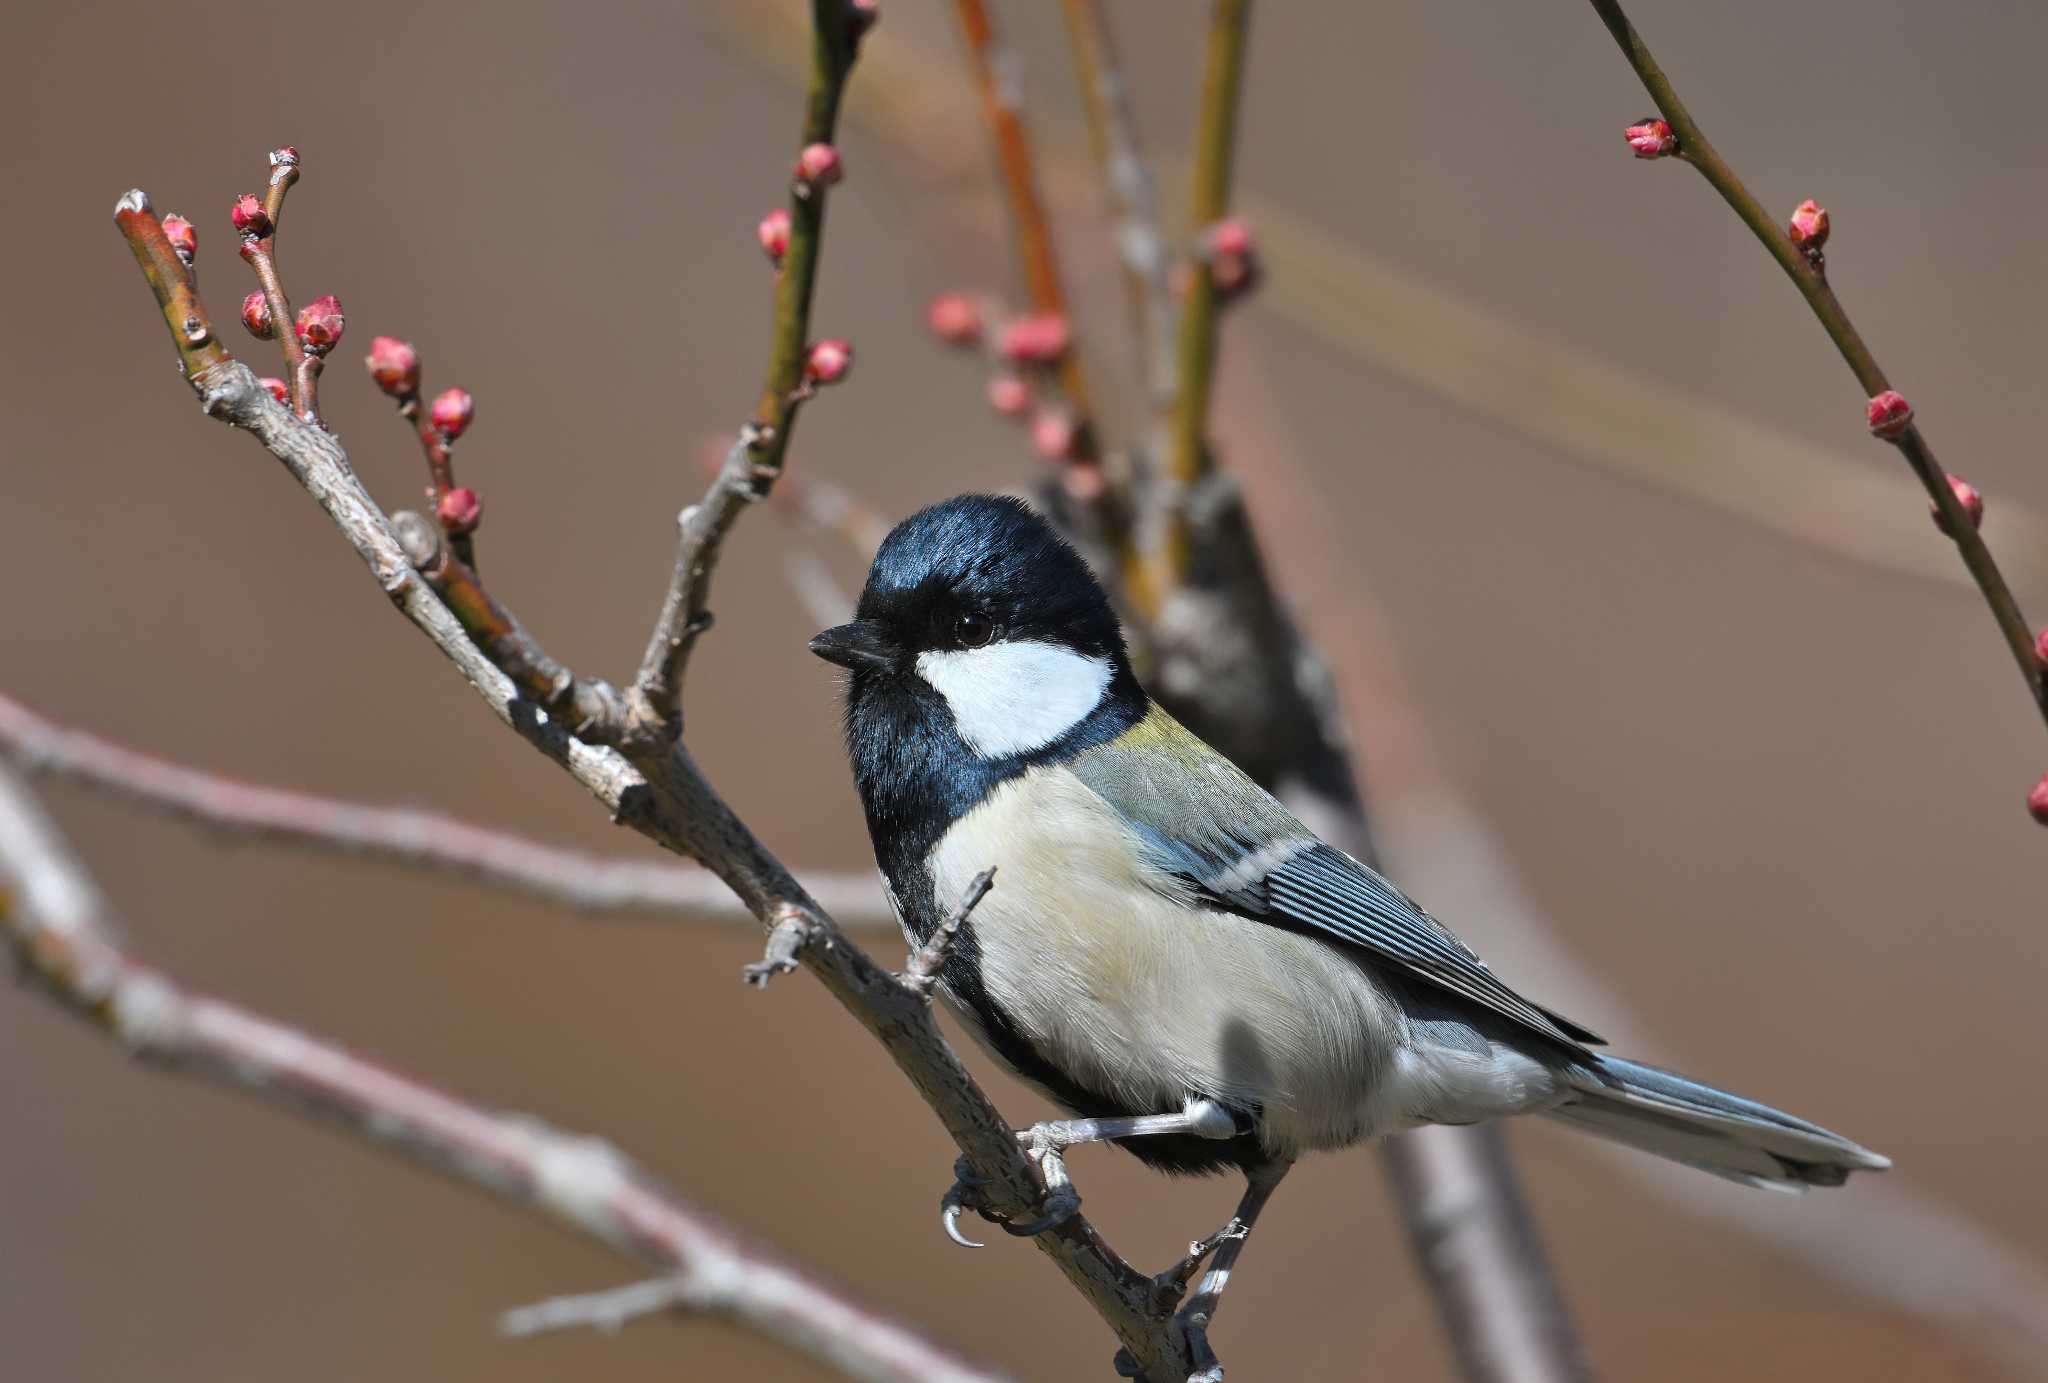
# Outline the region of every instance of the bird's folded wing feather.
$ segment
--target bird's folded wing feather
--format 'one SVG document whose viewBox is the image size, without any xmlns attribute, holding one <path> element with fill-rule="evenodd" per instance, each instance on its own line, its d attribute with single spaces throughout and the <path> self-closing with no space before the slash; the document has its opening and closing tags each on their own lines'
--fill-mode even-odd
<svg viewBox="0 0 2048 1383">
<path fill-rule="evenodd" d="M 1292 813 L 1222 756 L 1155 706 L 1141 723 L 1116 740 L 1083 751 L 1068 766 L 1093 791 L 1120 814 L 1151 854 L 1164 889 L 1188 890 L 1234 913 L 1348 942 L 1420 979 L 1493 1010 L 1548 1038 L 1571 1046 L 1602 1041 L 1597 1034 L 1520 996 L 1501 982 L 1469 948 L 1374 870 L 1317 839 Z"/>
</svg>

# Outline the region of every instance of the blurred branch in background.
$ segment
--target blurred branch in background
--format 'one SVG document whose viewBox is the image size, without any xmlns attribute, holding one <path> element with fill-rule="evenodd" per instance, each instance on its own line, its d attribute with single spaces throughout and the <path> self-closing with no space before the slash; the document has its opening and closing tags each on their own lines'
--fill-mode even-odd
<svg viewBox="0 0 2048 1383">
<path fill-rule="evenodd" d="M 987 1382 L 1000 1376 L 959 1359 L 886 1316 L 759 1250 L 651 1178 L 604 1141 L 560 1132 L 528 1116 L 489 1110 L 434 1089 L 305 1032 L 185 988 L 133 957 L 117 939 L 99 891 L 21 780 L 0 766 L 0 910 L 26 973 L 79 1016 L 97 1025 L 139 1058 L 228 1085 L 287 1108 L 324 1117 L 359 1137 L 552 1218 L 665 1275 L 662 1308 L 715 1318 L 748 1329 L 855 1380 Z"/>
<path fill-rule="evenodd" d="M 2037 643 L 2004 576 L 1979 533 L 1985 507 L 1975 489 L 1942 469 L 1922 436 L 1909 402 L 1896 391 L 1846 314 L 1828 280 L 1822 251 L 1831 231 L 1826 211 L 1808 199 L 1784 226 L 1773 220 L 1706 138 L 1615 0 L 1591 0 L 1592 6 L 1664 116 L 1629 128 L 1630 141 L 1639 158 L 1677 157 L 1693 166 L 1730 206 L 1792 281 L 1866 393 L 1866 420 L 1873 435 L 1896 446 L 1927 492 L 1938 525 L 1954 542 L 2010 650 L 2044 721 L 2048 721 L 2048 632 Z M 2028 799 L 2031 812 L 2048 825 L 2048 774 L 2043 774 Z"/>
</svg>

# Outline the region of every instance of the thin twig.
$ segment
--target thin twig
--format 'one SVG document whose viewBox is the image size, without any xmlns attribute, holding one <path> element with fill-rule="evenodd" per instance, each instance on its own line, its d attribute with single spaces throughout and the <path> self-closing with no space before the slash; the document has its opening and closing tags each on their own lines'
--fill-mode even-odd
<svg viewBox="0 0 2048 1383">
<path fill-rule="evenodd" d="M 705 501 L 680 515 L 678 554 L 668 592 L 633 686 L 634 722 L 628 730 L 645 745 L 681 734 L 680 685 L 689 652 L 707 625 L 708 579 L 724 537 L 743 509 L 766 494 L 781 471 L 798 410 L 808 394 L 804 378 L 812 299 L 821 248 L 827 190 L 825 182 L 798 178 L 789 198 L 790 232 L 777 283 L 766 379 L 752 419 Z M 813 0 L 810 77 L 798 148 L 833 144 L 843 90 L 857 52 L 857 19 L 848 0 Z"/>
<path fill-rule="evenodd" d="M 1679 156 L 1700 172 L 1762 244 L 1794 284 L 1870 399 L 1892 389 L 1887 377 L 1848 318 L 1827 278 L 1792 242 L 1785 228 L 1766 211 L 1712 146 L 1648 50 L 1616 0 L 1590 0 L 1593 7 L 1676 136 Z M 1915 423 L 1909 423 L 1892 441 L 1921 482 L 1989 608 L 2044 719 L 2048 721 L 2048 682 L 2032 631 L 1997 564 Z"/>
<path fill-rule="evenodd" d="M 1191 549 L 1187 498 L 1210 471 L 1209 413 L 1217 353 L 1220 298 L 1210 258 L 1198 248 L 1192 259 L 1188 296 L 1180 317 L 1177 390 L 1170 442 L 1158 488 L 1160 513 L 1147 526 L 1148 567 L 1156 588 L 1169 591 L 1182 579 Z M 1247 43 L 1250 0 L 1215 0 L 1209 26 L 1190 205 L 1190 229 L 1200 245 L 1229 209 L 1237 125 Z"/>
<path fill-rule="evenodd" d="M 698 866 L 660 860 L 632 860 L 574 851 L 422 809 L 357 803 L 256 784 L 175 763 L 52 721 L 0 694 L 0 752 L 26 774 L 81 783 L 125 801 L 224 833 L 418 867 L 537 898 L 586 913 L 637 911 L 737 919 L 750 916 L 722 880 Z M 845 926 L 896 929 L 894 914 L 871 875 L 806 873 L 806 886 Z"/>
<path fill-rule="evenodd" d="M 0 906 L 19 961 L 50 994 L 139 1056 L 323 1119 L 383 1148 L 542 1213 L 638 1261 L 670 1272 L 690 1289 L 668 1304 L 737 1323 L 855 1379 L 989 1381 L 997 1376 L 954 1357 L 897 1322 L 768 1256 L 643 1172 L 607 1143 L 558 1131 L 529 1117 L 486 1109 L 412 1079 L 315 1036 L 222 1001 L 196 994 L 134 957 L 117 941 L 96 888 L 21 780 L 0 767 L 0 874 L 9 884 Z"/>
<path fill-rule="evenodd" d="M 991 867 L 982 871 L 971 880 L 961 898 L 924 943 L 911 957 L 901 978 L 904 985 L 921 998 L 928 1000 L 956 944 L 960 931 L 972 913 L 993 886 L 996 869 Z"/>
<path fill-rule="evenodd" d="M 318 422 L 316 381 L 323 364 L 318 354 L 306 350 L 297 333 L 295 320 L 276 265 L 276 239 L 286 195 L 299 178 L 299 154 L 287 145 L 269 154 L 270 171 L 261 203 L 267 226 L 261 235 L 244 235 L 239 252 L 254 272 L 265 300 L 273 335 L 279 344 L 290 406 L 299 417 Z"/>
</svg>

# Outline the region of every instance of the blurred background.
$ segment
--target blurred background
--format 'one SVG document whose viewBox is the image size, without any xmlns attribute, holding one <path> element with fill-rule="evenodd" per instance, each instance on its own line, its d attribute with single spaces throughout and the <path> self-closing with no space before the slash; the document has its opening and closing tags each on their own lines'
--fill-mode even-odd
<svg viewBox="0 0 2048 1383">
<path fill-rule="evenodd" d="M 1255 13 L 1239 188 L 1267 243 L 1268 289 L 1228 319 L 1217 432 L 1289 594 L 1337 669 L 1396 876 L 1521 986 L 1648 1055 L 1816 1118 L 1895 1158 L 1892 1175 L 1794 1202 L 1625 1164 L 1565 1131 L 1518 1125 L 1511 1138 L 1595 1364 L 1612 1379 L 2040 1377 L 2048 1210 L 2040 1176 L 2041 834 L 2021 806 L 2044 761 L 2041 730 L 1984 610 L 1891 451 L 1863 435 L 1860 392 L 1781 275 L 1689 169 L 1630 160 L 1619 131 L 1649 104 L 1586 6 L 1460 5 L 1266 4 Z M 81 727 L 232 774 L 335 794 L 434 805 L 569 844 L 636 852 L 568 779 L 501 731 L 269 458 L 196 411 L 107 209 L 132 184 L 199 224 L 201 285 L 232 349 L 267 360 L 231 321 L 245 284 L 226 213 L 283 141 L 305 155 L 279 248 L 293 299 L 339 293 L 351 321 L 322 403 L 387 507 L 418 502 L 418 451 L 354 365 L 374 332 L 415 340 L 432 390 L 460 383 L 479 400 L 457 473 L 486 497 L 480 552 L 494 589 L 567 662 L 618 677 L 638 658 L 707 438 L 740 422 L 759 381 L 770 280 L 752 226 L 783 194 L 797 117 L 791 4 L 149 5 L 117 1 L 3 13 L 12 330 L 0 337 L 0 621 L 7 693 Z M 150 955 L 181 974 L 486 1100 L 608 1136 L 709 1206 L 971 1350 L 1035 1379 L 1108 1377 L 1110 1337 L 1027 1245 L 955 1250 L 934 1223 L 954 1152 L 913 1092 L 808 979 L 744 990 L 749 928 L 579 917 L 401 872 L 210 840 L 55 784 L 45 793 Z M 30 992 L 0 998 L 0 1361 L 18 1379 L 809 1379 L 809 1366 L 717 1326 L 683 1321 L 513 1344 L 492 1330 L 502 1307 L 628 1280 L 631 1268 L 547 1225 L 270 1108 L 141 1068 Z M 2048 22 L 2037 4 L 1635 2 L 1631 14 L 1708 131 L 1769 207 L 1817 196 L 1834 213 L 1831 278 L 1949 465 L 1988 495 L 1986 534 L 2034 610 L 2048 609 L 2038 390 L 2048 215 L 2035 70 Z M 851 90 L 815 325 L 857 343 L 859 371 L 806 412 L 791 460 L 895 515 L 954 492 L 1030 481 L 1029 445 L 983 405 L 980 372 L 924 336 L 930 294 L 1009 285 L 1009 252 L 949 13 L 940 0 L 890 0 Z M 866 869 L 867 846 L 837 740 L 834 678 L 803 650 L 812 626 L 784 576 L 785 529 L 761 514 L 732 543 L 688 697 L 692 748 L 763 837 L 798 869 Z M 1374 1157 L 1309 1162 L 1264 1221 L 1217 1334 L 1233 1378 L 1452 1377 Z M 1053 6 L 997 7 L 1021 54 L 1090 366 L 1114 379 L 1122 307 Z M 1108 1152 L 1075 1160 L 1091 1214 L 1137 1262 L 1159 1265 L 1228 1212 L 1234 1184 L 1167 1182 Z M 1192 120 L 1201 27 L 1189 5 L 1114 4 L 1145 139 L 1174 169 Z M 1039 1105 L 993 1073 L 995 1095 L 1021 1124 Z"/>
</svg>

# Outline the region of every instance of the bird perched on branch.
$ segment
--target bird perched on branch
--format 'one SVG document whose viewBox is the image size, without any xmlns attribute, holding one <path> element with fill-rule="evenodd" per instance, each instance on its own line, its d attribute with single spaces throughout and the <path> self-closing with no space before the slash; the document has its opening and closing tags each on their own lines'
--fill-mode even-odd
<svg viewBox="0 0 2048 1383">
<path fill-rule="evenodd" d="M 1022 1133 L 1053 1191 L 1041 1218 L 1007 1227 L 1024 1235 L 1052 1228 L 1076 1204 L 1060 1157 L 1072 1145 L 1109 1140 L 1168 1172 L 1244 1171 L 1249 1188 L 1201 1291 L 1213 1297 L 1265 1197 L 1300 1153 L 1344 1147 L 1401 1129 L 1535 1113 L 1740 1183 L 1784 1189 L 1840 1185 L 1853 1170 L 1886 1168 L 1888 1160 L 1818 1126 L 1680 1075 L 1596 1052 L 1596 1033 L 1508 988 L 1466 945 L 1377 872 L 1321 841 L 1280 803 L 1151 700 L 1134 676 L 1110 602 L 1078 554 L 1021 501 L 968 494 L 914 514 L 891 532 L 877 553 L 853 622 L 818 634 L 811 651 L 851 670 L 845 724 L 853 773 L 889 895 L 914 946 L 925 946 L 982 870 L 999 868 L 998 882 L 961 926 L 939 976 L 939 993 L 999 1060 L 1076 1115 Z"/>
</svg>

